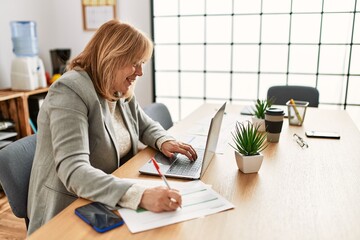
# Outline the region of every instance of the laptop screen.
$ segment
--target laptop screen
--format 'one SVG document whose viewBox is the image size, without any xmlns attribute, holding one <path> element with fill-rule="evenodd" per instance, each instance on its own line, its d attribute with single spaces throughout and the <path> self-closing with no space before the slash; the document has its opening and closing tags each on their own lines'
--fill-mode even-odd
<svg viewBox="0 0 360 240">
<path fill-rule="evenodd" d="M 226 103 L 226 101 L 211 120 L 207 138 L 206 146 L 203 161 L 200 177 L 201 178 L 205 172 L 209 165 L 216 151 L 219 135 L 220 133 L 223 116 L 225 112 Z"/>
</svg>

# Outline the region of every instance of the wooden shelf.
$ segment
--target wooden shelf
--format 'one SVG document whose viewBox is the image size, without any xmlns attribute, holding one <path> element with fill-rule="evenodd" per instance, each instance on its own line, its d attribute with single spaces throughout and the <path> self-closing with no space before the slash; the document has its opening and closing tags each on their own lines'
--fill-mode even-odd
<svg viewBox="0 0 360 240">
<path fill-rule="evenodd" d="M 15 123 L 15 129 L 18 133 L 18 137 L 21 138 L 33 134 L 29 121 L 30 118 L 29 113 L 28 96 L 35 95 L 48 92 L 48 88 L 40 88 L 35 90 L 29 91 L 14 91 L 10 89 L 6 89 L 0 90 L 0 110 L 4 118 L 12 119 Z"/>
<path fill-rule="evenodd" d="M 0 90 L 0 101 L 5 101 L 11 99 L 17 98 L 18 97 L 22 97 L 23 95 L 23 93 L 19 92 L 13 92 L 10 90 Z"/>
</svg>

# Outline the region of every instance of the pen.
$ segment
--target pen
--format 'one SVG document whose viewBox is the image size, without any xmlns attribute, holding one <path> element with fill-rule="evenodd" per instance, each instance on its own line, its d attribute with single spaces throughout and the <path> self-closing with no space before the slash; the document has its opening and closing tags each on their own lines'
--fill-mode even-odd
<svg viewBox="0 0 360 240">
<path fill-rule="evenodd" d="M 165 176 L 162 174 L 159 166 L 155 159 L 152 157 L 151 159 L 160 177 L 161 177 L 168 188 L 170 191 L 171 189 L 171 188 Z M 182 208 L 181 204 L 180 206 L 179 204 L 180 208 Z"/>
<path fill-rule="evenodd" d="M 302 118 L 299 113 L 294 100 L 292 99 L 290 99 L 290 103 L 291 103 L 294 109 L 296 115 L 301 125 L 302 119 Z"/>
</svg>

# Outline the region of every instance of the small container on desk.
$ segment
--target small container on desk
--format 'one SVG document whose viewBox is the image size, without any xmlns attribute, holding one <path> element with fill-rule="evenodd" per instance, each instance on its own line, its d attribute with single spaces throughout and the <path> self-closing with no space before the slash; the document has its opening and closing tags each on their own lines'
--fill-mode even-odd
<svg viewBox="0 0 360 240">
<path fill-rule="evenodd" d="M 309 104 L 310 103 L 306 101 L 290 100 L 286 103 L 288 111 L 288 115 L 289 125 L 302 126 L 303 123 L 305 118 L 306 110 Z"/>
</svg>

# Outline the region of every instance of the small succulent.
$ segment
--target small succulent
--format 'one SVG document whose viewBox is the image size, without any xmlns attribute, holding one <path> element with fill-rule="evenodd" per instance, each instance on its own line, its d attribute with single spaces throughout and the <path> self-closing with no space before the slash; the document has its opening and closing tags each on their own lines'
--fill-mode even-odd
<svg viewBox="0 0 360 240">
<path fill-rule="evenodd" d="M 255 104 L 254 113 L 255 116 L 260 119 L 264 119 L 265 117 L 265 113 L 267 109 L 271 107 L 274 101 L 272 98 L 267 100 L 263 100 L 257 99 L 257 100 Z"/>
<path fill-rule="evenodd" d="M 241 154 L 247 156 L 257 155 L 258 154 L 265 149 L 268 145 L 266 141 L 266 134 L 258 131 L 259 125 L 255 126 L 249 121 L 245 122 L 247 123 L 236 122 L 235 131 L 231 133 L 232 135 L 235 146 L 230 144 L 231 147 Z"/>
</svg>

